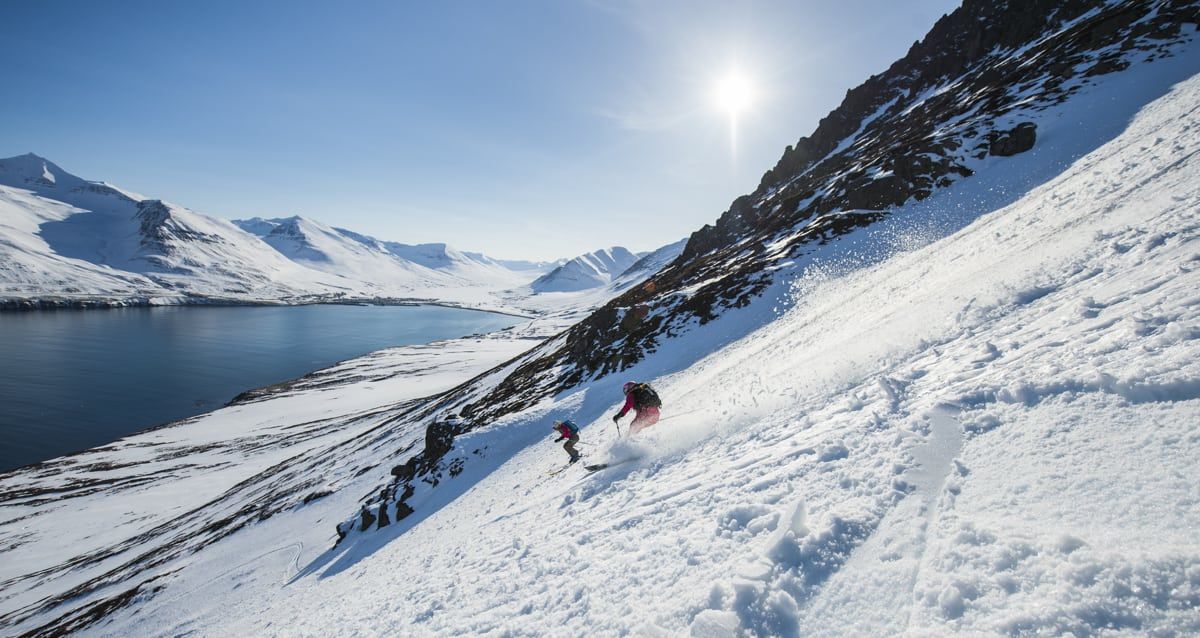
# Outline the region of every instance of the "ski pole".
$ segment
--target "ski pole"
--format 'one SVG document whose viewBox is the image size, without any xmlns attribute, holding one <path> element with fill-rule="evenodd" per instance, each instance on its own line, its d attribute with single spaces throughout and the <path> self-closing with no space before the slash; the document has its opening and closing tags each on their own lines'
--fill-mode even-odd
<svg viewBox="0 0 1200 638">
<path fill-rule="evenodd" d="M 659 421 L 660 422 L 672 419 L 677 417 L 684 416 L 696 413 L 702 410 L 692 410 L 692 411 L 676 414 L 671 415 L 663 418 L 660 418 Z"/>
</svg>

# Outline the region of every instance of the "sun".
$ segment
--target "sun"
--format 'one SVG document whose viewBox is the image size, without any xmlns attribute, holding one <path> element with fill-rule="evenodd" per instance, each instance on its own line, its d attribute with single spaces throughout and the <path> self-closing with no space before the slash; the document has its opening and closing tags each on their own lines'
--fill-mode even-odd
<svg viewBox="0 0 1200 638">
<path fill-rule="evenodd" d="M 728 117 L 731 156 L 736 163 L 737 156 L 739 120 L 753 105 L 757 97 L 755 85 L 750 76 L 733 67 L 715 82 L 712 96 L 715 107 Z"/>
<path fill-rule="evenodd" d="M 714 102 L 717 108 L 731 116 L 735 117 L 749 108 L 755 100 L 755 91 L 750 78 L 740 71 L 733 70 L 718 79 L 714 87 L 713 96 Z"/>
</svg>

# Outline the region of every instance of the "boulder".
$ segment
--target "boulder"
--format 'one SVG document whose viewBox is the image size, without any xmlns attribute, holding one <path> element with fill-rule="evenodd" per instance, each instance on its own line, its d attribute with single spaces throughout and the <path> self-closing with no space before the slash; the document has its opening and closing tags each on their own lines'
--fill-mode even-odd
<svg viewBox="0 0 1200 638">
<path fill-rule="evenodd" d="M 1012 156 L 1030 150 L 1034 145 L 1036 138 L 1036 125 L 1031 122 L 1024 122 L 1009 130 L 996 132 L 990 135 L 989 154 L 995 156 Z"/>
</svg>

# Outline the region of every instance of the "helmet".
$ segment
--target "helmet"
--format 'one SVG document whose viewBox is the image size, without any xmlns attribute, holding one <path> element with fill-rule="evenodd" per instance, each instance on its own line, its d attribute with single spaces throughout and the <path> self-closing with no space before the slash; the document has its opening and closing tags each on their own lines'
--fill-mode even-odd
<svg viewBox="0 0 1200 638">
<path fill-rule="evenodd" d="M 629 381 L 623 384 L 623 393 L 627 394 L 637 385 L 636 382 Z"/>
</svg>

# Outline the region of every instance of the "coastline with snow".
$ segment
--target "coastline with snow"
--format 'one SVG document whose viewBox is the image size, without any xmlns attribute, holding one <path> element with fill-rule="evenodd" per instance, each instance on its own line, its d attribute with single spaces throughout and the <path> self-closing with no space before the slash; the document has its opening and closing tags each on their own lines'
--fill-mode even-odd
<svg viewBox="0 0 1200 638">
<path fill-rule="evenodd" d="M 315 504 L 331 499 L 332 508 L 347 507 L 340 485 L 361 475 L 357 460 L 346 464 L 348 457 L 374 447 L 377 463 L 395 453 L 378 439 L 378 418 L 404 413 L 418 398 L 434 396 L 523 351 L 560 325 L 544 322 L 527 323 L 496 333 L 374 352 L 272 387 L 246 393 L 218 410 L 133 434 L 101 447 L 0 474 L 0 502 L 3 506 L 0 539 L 6 555 L 0 578 L 6 585 L 4 624 L 11 627 L 30 611 L 67 602 L 53 591 L 60 587 L 102 591 L 131 574 L 156 572 L 162 560 L 181 557 L 264 517 L 263 507 L 285 511 L 294 503 Z M 30 534 L 30 524 L 55 520 L 58 512 L 94 519 L 115 506 L 141 512 L 98 534 L 86 525 L 69 534 Z M 62 542 L 70 542 L 72 571 L 21 591 L 15 587 L 39 561 L 58 562 Z M 87 625 L 86 616 L 75 615 L 56 626 L 60 632 Z M 418 441 L 423 433 L 414 428 L 409 434 Z M 257 504 L 247 511 L 247 497 Z"/>
<path fill-rule="evenodd" d="M 323 305 L 394 306 L 433 306 L 507 315 L 530 320 L 535 317 L 520 308 L 512 308 L 502 304 L 496 306 L 466 302 L 458 303 L 433 299 L 402 299 L 375 297 L 295 300 L 283 299 L 242 300 L 205 297 L 154 298 L 142 297 L 124 298 L 39 296 L 26 298 L 0 298 L 0 311 L 87 310 L 142 307 L 185 306 L 288 306 Z"/>
</svg>

